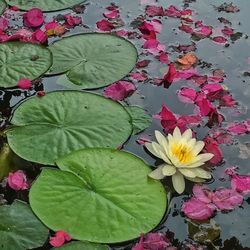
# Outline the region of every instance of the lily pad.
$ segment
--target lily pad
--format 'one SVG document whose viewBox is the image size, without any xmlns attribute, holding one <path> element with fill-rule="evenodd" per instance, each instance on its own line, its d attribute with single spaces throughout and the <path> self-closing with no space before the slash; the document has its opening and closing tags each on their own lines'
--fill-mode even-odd
<svg viewBox="0 0 250 250">
<path fill-rule="evenodd" d="M 0 16 L 2 14 L 7 6 L 5 1 L 4 0 L 0 0 Z"/>
<path fill-rule="evenodd" d="M 55 250 L 84 250 L 107 250 L 109 249 L 108 246 L 99 244 L 96 244 L 88 242 L 83 242 L 77 241 L 79 242 L 72 242 L 64 245 L 64 246 L 57 248 L 52 248 Z"/>
<path fill-rule="evenodd" d="M 11 6 L 16 6 L 22 10 L 28 10 L 35 7 L 38 8 L 39 8 L 46 12 L 59 10 L 66 9 L 81 3 L 85 2 L 85 0 L 6 0 L 7 3 Z"/>
<path fill-rule="evenodd" d="M 33 80 L 37 78 L 43 74 L 49 69 L 51 65 L 52 59 L 50 51 L 46 48 L 42 46 L 28 43 L 14 42 L 8 42 L 6 43 L 2 43 L 0 47 L 0 76 L 1 74 L 0 83 L 0 87 L 7 88 L 17 86 L 18 81 L 22 78 L 27 78 Z"/>
<path fill-rule="evenodd" d="M 49 48 L 53 55 L 53 64 L 48 74 L 58 74 L 67 72 L 67 76 L 69 80 L 85 89 L 92 89 L 106 86 L 125 77 L 134 67 L 137 59 L 137 51 L 133 44 L 122 38 L 108 34 L 94 33 L 89 33 L 87 34 L 70 36 L 56 42 L 49 46 Z"/>
<path fill-rule="evenodd" d="M 133 133 L 132 133 L 133 135 L 137 134 L 142 131 L 149 127 L 151 125 L 152 121 L 152 120 L 151 116 L 147 113 L 146 112 L 143 108 L 136 106 L 129 106 L 125 108 L 131 116 L 132 117 Z"/>
<path fill-rule="evenodd" d="M 42 246 L 45 242 L 48 236 L 48 230 L 37 218 L 33 213 L 30 208 L 26 203 L 17 200 L 11 205 L 4 205 L 0 206 L 0 250 L 23 250 L 35 248 Z"/>
<path fill-rule="evenodd" d="M 8 142 L 12 150 L 18 155 L 26 160 L 40 163 L 53 165 L 56 159 L 76 150 L 88 147 L 106 147 L 115 148 L 123 144 L 128 138 L 132 132 L 131 118 L 123 106 L 111 100 L 95 94 L 78 91 L 57 91 L 46 94 L 44 97 L 34 97 L 21 104 L 14 112 L 11 122 L 14 126 L 7 130 L 7 136 Z"/>
<path fill-rule="evenodd" d="M 61 170 L 44 168 L 41 174 L 32 186 L 29 196 L 31 207 L 40 220 L 53 230 L 63 230 L 69 233 L 74 239 L 83 240 L 100 243 L 112 243 L 126 241 L 140 236 L 141 233 L 146 233 L 153 229 L 161 220 L 165 212 L 167 203 L 165 190 L 160 182 L 148 178 L 148 174 L 151 170 L 141 159 L 129 153 L 110 149 L 100 148 L 86 149 L 74 152 L 67 156 L 58 160 L 57 164 Z"/>
</svg>

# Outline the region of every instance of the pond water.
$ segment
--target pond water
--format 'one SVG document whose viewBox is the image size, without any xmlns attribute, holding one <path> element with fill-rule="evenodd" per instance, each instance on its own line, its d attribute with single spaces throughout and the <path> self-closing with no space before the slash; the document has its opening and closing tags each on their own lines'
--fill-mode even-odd
<svg viewBox="0 0 250 250">
<path fill-rule="evenodd" d="M 195 21 L 201 20 L 204 24 L 212 26 L 216 33 L 224 26 L 217 18 L 224 17 L 230 22 L 235 33 L 239 32 L 235 39 L 228 39 L 227 45 L 213 42 L 209 37 L 198 41 L 192 40 L 190 35 L 178 29 L 181 23 L 180 18 L 162 17 L 156 16 L 152 18 L 145 15 L 145 4 L 141 4 L 139 0 L 113 1 L 113 3 L 118 6 L 124 25 L 116 30 L 122 29 L 140 33 L 138 29 L 132 27 L 131 23 L 138 17 L 143 17 L 147 20 L 158 19 L 162 24 L 162 31 L 156 36 L 160 43 L 165 45 L 171 62 L 175 61 L 182 53 L 174 50 L 173 46 L 195 43 L 196 47 L 195 54 L 200 60 L 196 68 L 199 73 L 212 75 L 213 70 L 220 69 L 224 70 L 226 76 L 223 83 L 237 102 L 237 107 L 231 108 L 221 108 L 220 112 L 225 118 L 222 128 L 227 122 L 244 121 L 250 117 L 250 112 L 248 108 L 250 104 L 250 77 L 245 72 L 250 71 L 248 60 L 250 48 L 250 41 L 248 37 L 250 35 L 249 16 L 250 1 L 242 0 L 233 2 L 240 10 L 239 12 L 229 13 L 215 9 L 225 1 L 217 0 L 205 0 L 201 1 L 189 0 L 184 1 L 176 0 L 159 0 L 154 3 L 167 9 L 171 4 L 181 9 L 186 8 L 193 10 L 193 17 Z M 143 107 L 152 116 L 160 112 L 163 102 L 167 105 L 173 113 L 181 115 L 193 114 L 194 104 L 181 102 L 176 93 L 184 86 L 192 86 L 189 81 L 183 79 L 173 83 L 168 89 L 154 84 L 154 78 L 162 78 L 167 71 L 168 66 L 159 62 L 154 56 L 142 49 L 143 40 L 132 36 L 129 40 L 136 45 L 139 53 L 139 60 L 150 59 L 150 64 L 145 68 L 134 70 L 134 72 L 144 72 L 147 77 L 144 81 L 133 80 L 136 85 L 137 89 L 125 102 L 130 105 L 137 105 Z M 220 237 L 211 244 L 201 244 L 203 249 L 238 249 L 250 249 L 250 226 L 249 222 L 250 212 L 249 206 L 250 202 L 249 196 L 245 196 L 244 201 L 242 205 L 227 213 L 218 212 L 213 219 L 221 228 Z M 238 166 L 240 175 L 249 174 L 249 161 L 250 155 L 249 134 L 235 136 L 232 144 L 228 145 L 220 144 L 223 154 L 223 162 L 213 169 L 213 180 L 208 183 L 210 189 L 221 187 L 230 187 L 230 182 L 228 177 L 224 172 L 227 167 Z M 181 204 L 192 194 L 192 185 L 189 184 L 184 194 L 180 195 L 173 193 L 169 197 L 169 208 L 164 219 L 154 231 L 166 233 L 174 245 L 180 249 L 190 249 L 185 247 L 188 243 L 193 242 L 189 236 L 187 219 L 181 211 Z M 2 130 L 6 127 L 12 112 L 20 102 L 42 90 L 46 92 L 62 89 L 80 89 L 76 87 L 63 85 L 60 76 L 43 77 L 38 85 L 33 90 L 23 91 L 16 89 L 0 89 L 0 108 L 2 115 L 1 124 Z M 85 3 L 86 8 L 83 14 L 77 14 L 82 17 L 84 26 L 78 26 L 68 32 L 67 35 L 96 31 L 96 22 L 102 20 L 105 8 L 112 3 L 106 0 L 92 0 Z M 143 137 L 152 135 L 151 139 L 155 139 L 153 135 L 155 129 L 162 131 L 161 123 L 154 118 L 152 125 L 142 133 L 131 137 L 124 145 L 124 150 L 134 153 L 153 166 L 159 163 L 146 152 L 143 146 L 137 143 L 137 140 Z M 1 188 L 0 192 L 9 203 L 16 197 L 27 201 L 27 192 L 23 191 L 17 194 L 5 188 Z M 208 126 L 203 125 L 196 128 L 197 138 L 202 139 L 211 131 Z M 27 169 L 28 176 L 33 177 L 37 175 L 39 166 L 33 164 Z M 46 14 L 46 20 L 50 20 L 58 14 L 75 13 L 69 9 L 63 11 Z M 126 244 L 111 246 L 112 249 L 130 249 L 134 242 Z M 172 188 L 167 179 L 165 185 L 167 189 Z M 104 89 L 99 89 L 92 92 L 102 93 Z M 13 20 L 13 23 L 20 25 L 20 20 Z M 49 38 L 50 43 L 59 38 Z M 50 249 L 48 244 L 40 249 Z M 128 77 L 124 79 L 132 80 Z"/>
</svg>

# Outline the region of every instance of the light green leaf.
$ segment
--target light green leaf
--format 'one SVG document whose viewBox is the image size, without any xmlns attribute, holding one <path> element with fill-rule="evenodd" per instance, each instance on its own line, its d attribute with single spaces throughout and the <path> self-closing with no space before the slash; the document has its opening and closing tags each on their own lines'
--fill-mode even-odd
<svg viewBox="0 0 250 250">
<path fill-rule="evenodd" d="M 0 76 L 1 74 L 0 83 L 0 87 L 7 88 L 17 86 L 18 82 L 21 78 L 27 78 L 33 80 L 37 78 L 47 71 L 50 68 L 52 59 L 50 51 L 46 48 L 42 46 L 28 43 L 14 42 L 9 42 L 5 43 L 0 43 Z"/>
<path fill-rule="evenodd" d="M 161 220 L 165 212 L 167 203 L 165 190 L 160 182 L 148 178 L 148 173 L 152 171 L 142 160 L 129 153 L 110 149 L 101 148 L 79 150 L 57 161 L 60 170 L 45 168 L 32 186 L 29 197 L 31 206 L 36 215 L 50 228 L 55 231 L 60 229 L 69 233 L 74 239 L 102 243 L 112 243 L 126 241 L 140 236 L 141 233 L 146 233 L 153 229 Z"/>
<path fill-rule="evenodd" d="M 48 230 L 37 218 L 32 212 L 30 208 L 26 203 L 17 200 L 11 205 L 4 205 L 0 206 L 0 250 L 25 250 L 35 248 L 42 246 L 45 242 L 48 236 Z"/>
<path fill-rule="evenodd" d="M 89 33 L 87 34 L 70 36 L 56 42 L 49 46 L 49 48 L 53 55 L 53 64 L 48 74 L 58 74 L 67 72 L 67 76 L 74 84 L 82 86 L 85 89 L 92 89 L 106 86 L 125 77 L 133 68 L 137 59 L 137 51 L 133 44 L 122 38 L 108 34 L 94 33 Z"/>
<path fill-rule="evenodd" d="M 2 14 L 7 6 L 5 1 L 4 0 L 0 0 L 0 16 Z"/>
<path fill-rule="evenodd" d="M 16 6 L 22 10 L 28 10 L 35 7 L 38 8 L 39 8 L 46 12 L 59 10 L 66 9 L 81 3 L 85 2 L 87 0 L 6 0 L 7 3 L 12 6 Z"/>
<path fill-rule="evenodd" d="M 84 242 L 76 241 L 78 242 L 73 242 L 66 244 L 61 247 L 57 248 L 52 248 L 55 250 L 87 250 L 107 250 L 109 249 L 108 246 L 104 245 L 96 244 L 88 242 Z"/>
<path fill-rule="evenodd" d="M 134 135 L 144 130 L 150 126 L 152 122 L 152 120 L 151 116 L 147 113 L 146 112 L 143 108 L 136 106 L 130 106 L 126 107 L 126 109 L 131 116 L 132 117 L 133 133 Z"/>
<path fill-rule="evenodd" d="M 44 97 L 34 97 L 21 104 L 14 113 L 11 122 L 14 126 L 7 130 L 7 137 L 9 145 L 14 152 L 21 157 L 27 160 L 40 163 L 53 165 L 56 159 L 64 155 L 76 150 L 88 147 L 106 147 L 115 148 L 123 144 L 128 138 L 132 132 L 131 118 L 123 106 L 113 101 L 98 95 L 90 93 L 78 91 L 57 91 L 46 94 Z"/>
</svg>

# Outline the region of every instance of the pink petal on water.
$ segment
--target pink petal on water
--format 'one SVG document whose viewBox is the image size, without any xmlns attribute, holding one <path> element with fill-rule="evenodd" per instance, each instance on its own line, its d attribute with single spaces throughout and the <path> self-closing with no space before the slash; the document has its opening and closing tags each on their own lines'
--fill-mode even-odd
<svg viewBox="0 0 250 250">
<path fill-rule="evenodd" d="M 147 15 L 152 17 L 157 16 L 162 16 L 164 15 L 164 11 L 163 7 L 154 5 L 149 5 L 148 7 L 147 5 L 146 12 Z"/>
<path fill-rule="evenodd" d="M 70 235 L 63 231 L 58 231 L 56 232 L 54 237 L 50 237 L 49 242 L 53 247 L 59 247 L 65 244 L 65 242 L 70 241 L 72 239 Z"/>
<path fill-rule="evenodd" d="M 135 85 L 133 83 L 126 81 L 119 81 L 112 84 L 105 89 L 103 95 L 108 98 L 115 100 L 122 100 L 126 98 L 133 93 L 136 89 Z"/>
<path fill-rule="evenodd" d="M 205 138 L 204 143 L 205 141 L 205 146 L 204 150 L 206 153 L 210 153 L 214 154 L 214 156 L 209 162 L 214 165 L 215 165 L 219 164 L 222 160 L 223 158 L 221 149 L 220 149 L 217 141 L 212 138 L 208 136 L 208 137 Z"/>
<path fill-rule="evenodd" d="M 233 189 L 221 188 L 214 192 L 213 195 L 212 200 L 218 209 L 223 210 L 231 210 L 235 208 L 237 206 L 242 204 L 243 200 L 243 196 L 234 190 Z"/>
<path fill-rule="evenodd" d="M 172 64 L 169 64 L 169 68 L 167 74 L 164 75 L 164 81 L 165 81 L 169 84 L 171 84 L 173 82 L 177 75 L 177 72 L 175 67 L 174 64 L 170 63 Z"/>
<path fill-rule="evenodd" d="M 248 132 L 248 130 L 247 126 L 243 123 L 233 123 L 229 125 L 227 129 L 227 132 L 228 130 L 231 134 L 235 135 L 239 135 L 244 134 Z"/>
<path fill-rule="evenodd" d="M 23 18 L 24 24 L 26 27 L 38 27 L 42 25 L 44 21 L 43 11 L 38 8 L 33 8 L 26 12 L 27 13 L 23 14 Z"/>
<path fill-rule="evenodd" d="M 45 32 L 44 33 L 41 29 L 37 29 L 33 34 L 32 36 L 33 42 L 37 42 L 42 44 L 46 42 L 47 42 L 48 38 Z"/>
<path fill-rule="evenodd" d="M 200 201 L 209 204 L 207 203 L 211 203 L 212 199 L 212 192 L 208 189 L 209 188 L 203 185 L 202 185 L 197 184 L 193 186 L 193 191 L 194 197 Z"/>
<path fill-rule="evenodd" d="M 2 17 L 0 17 L 0 30 L 4 31 L 8 28 L 9 22 L 6 18 Z"/>
<path fill-rule="evenodd" d="M 213 37 L 212 40 L 217 43 L 226 43 L 227 41 L 227 39 L 221 36 L 216 36 L 218 37 Z"/>
<path fill-rule="evenodd" d="M 110 31 L 115 28 L 113 24 L 107 20 L 103 19 L 103 20 L 97 22 L 96 24 L 98 29 L 102 31 Z"/>
<path fill-rule="evenodd" d="M 10 173 L 9 174 L 7 178 L 7 182 L 10 188 L 17 191 L 20 190 L 24 190 L 28 189 L 27 178 L 25 174 L 22 170 L 18 170 L 18 171 Z"/>
<path fill-rule="evenodd" d="M 197 94 L 195 90 L 191 88 L 183 87 L 182 89 L 181 87 L 181 91 L 180 89 L 177 94 L 178 94 L 178 97 L 182 102 L 187 103 L 194 103 L 194 102 L 196 98 Z"/>
<path fill-rule="evenodd" d="M 103 14 L 106 18 L 113 19 L 118 18 L 120 16 L 119 11 L 120 10 L 115 9 L 110 12 L 106 12 Z"/>
<path fill-rule="evenodd" d="M 29 89 L 32 85 L 30 80 L 26 78 L 23 78 L 18 81 L 18 87 L 21 89 L 25 89 L 23 90 Z"/>
<path fill-rule="evenodd" d="M 247 194 L 249 191 L 250 193 L 250 175 L 239 175 L 235 174 L 237 175 L 233 175 L 231 181 L 231 185 L 232 189 L 233 189 L 240 193 Z"/>
<path fill-rule="evenodd" d="M 202 220 L 206 220 L 213 216 L 215 209 L 213 205 L 205 203 L 195 198 L 191 198 L 191 199 L 183 203 L 182 207 L 182 211 L 183 211 L 185 215 L 191 219 L 202 221 Z"/>
</svg>

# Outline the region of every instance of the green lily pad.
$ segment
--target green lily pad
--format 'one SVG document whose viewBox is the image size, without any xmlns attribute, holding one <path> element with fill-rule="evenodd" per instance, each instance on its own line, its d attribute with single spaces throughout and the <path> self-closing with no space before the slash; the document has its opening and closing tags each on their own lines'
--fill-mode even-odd
<svg viewBox="0 0 250 250">
<path fill-rule="evenodd" d="M 66 9 L 81 3 L 85 2 L 85 0 L 6 0 L 7 3 L 11 6 L 16 6 L 22 10 L 28 10 L 35 7 L 38 8 L 39 8 L 46 12 L 59 10 Z"/>
<path fill-rule="evenodd" d="M 162 184 L 158 181 L 148 178 L 148 173 L 152 171 L 141 159 L 129 153 L 110 149 L 100 148 L 86 149 L 74 152 L 67 156 L 58 160 L 57 164 L 61 170 L 44 168 L 41 174 L 32 186 L 29 196 L 30 203 L 34 212 L 43 223 L 53 230 L 63 230 L 69 233 L 74 239 L 102 243 L 112 243 L 126 241 L 140 236 L 141 233 L 146 233 L 153 229 L 161 220 L 165 212 L 167 203 L 166 198 L 166 193 Z"/>
<path fill-rule="evenodd" d="M 151 116 L 147 113 L 146 112 L 143 108 L 136 106 L 129 106 L 125 108 L 131 116 L 132 118 L 133 132 L 132 134 L 134 135 L 139 133 L 140 132 L 141 132 L 150 126 L 152 122 L 152 120 Z"/>
<path fill-rule="evenodd" d="M 57 91 L 46 94 L 44 97 L 34 97 L 21 104 L 15 111 L 11 121 L 14 126 L 7 130 L 7 136 L 8 142 L 12 150 L 18 155 L 26 160 L 40 163 L 53 165 L 56 159 L 76 150 L 88 147 L 106 147 L 115 148 L 123 144 L 128 138 L 132 132 L 131 118 L 123 106 L 111 100 L 95 94 L 77 91 Z"/>
<path fill-rule="evenodd" d="M 42 246 L 45 242 L 48 236 L 48 230 L 37 218 L 33 213 L 30 208 L 26 203 L 17 200 L 11 205 L 4 205 L 0 206 L 0 250 L 23 250 L 35 248 Z"/>
<path fill-rule="evenodd" d="M 58 74 L 67 72 L 67 76 L 72 83 L 82 86 L 85 89 L 92 89 L 106 86 L 125 77 L 134 67 L 137 59 L 137 51 L 134 45 L 128 41 L 122 38 L 108 34 L 94 33 L 89 33 L 87 34 L 70 36 L 56 42 L 49 46 L 49 48 L 53 55 L 53 64 L 48 74 Z"/>
<path fill-rule="evenodd" d="M 57 248 L 52 248 L 55 250 L 84 250 L 107 250 L 109 249 L 108 246 L 104 245 L 96 244 L 88 242 L 83 242 L 77 241 L 79 242 L 73 242 L 66 244 L 61 247 Z"/>
<path fill-rule="evenodd" d="M 23 78 L 27 78 L 33 80 L 37 78 L 43 74 L 49 69 L 51 65 L 52 59 L 50 51 L 46 48 L 42 46 L 28 43 L 14 42 L 8 42 L 6 43 L 2 43 L 0 47 L 0 76 L 1 74 L 0 83 L 0 87 L 7 88 L 17 86 L 19 79 Z"/>
<path fill-rule="evenodd" d="M 0 16 L 2 14 L 7 6 L 5 1 L 4 0 L 0 0 Z"/>
</svg>

